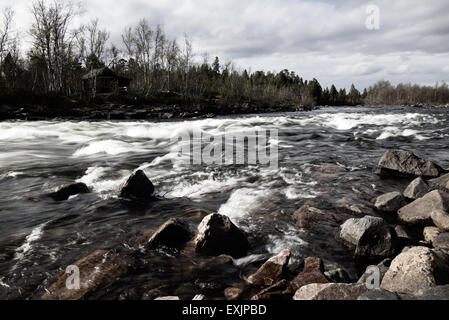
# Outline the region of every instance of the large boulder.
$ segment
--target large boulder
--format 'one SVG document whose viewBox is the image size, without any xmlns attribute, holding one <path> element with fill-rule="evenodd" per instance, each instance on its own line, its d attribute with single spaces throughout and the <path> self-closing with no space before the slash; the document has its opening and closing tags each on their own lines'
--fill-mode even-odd
<svg viewBox="0 0 449 320">
<path fill-rule="evenodd" d="M 320 284 L 315 283 L 304 286 L 297 290 L 294 296 L 293 300 L 357 300 L 359 296 L 360 296 L 369 290 L 362 284 L 340 284 L 336 283 Z"/>
<path fill-rule="evenodd" d="M 262 290 L 252 297 L 251 296 L 251 300 L 290 300 L 292 297 L 294 293 L 289 289 L 287 280 L 283 279 L 283 280 L 277 282 L 269 287 L 266 288 Z"/>
<path fill-rule="evenodd" d="M 293 218 L 296 223 L 297 227 L 301 229 L 313 229 L 311 230 L 322 229 L 324 226 L 329 227 L 337 227 L 338 223 L 336 217 L 329 213 L 316 208 L 311 207 L 307 205 L 305 205 L 293 213 Z"/>
<path fill-rule="evenodd" d="M 77 183 L 66 186 L 65 186 L 53 193 L 47 195 L 56 201 L 64 201 L 69 199 L 70 197 L 75 195 L 89 193 L 90 191 L 86 184 L 82 183 Z"/>
<path fill-rule="evenodd" d="M 260 267 L 257 272 L 248 277 L 247 281 L 251 284 L 261 286 L 270 286 L 284 278 L 289 261 L 291 254 L 290 250 L 286 249 L 277 255 L 271 258 Z"/>
<path fill-rule="evenodd" d="M 407 202 L 403 195 L 399 192 L 393 192 L 391 193 L 385 194 L 377 198 L 375 204 L 375 208 L 380 211 L 385 212 L 395 212 L 405 205 L 407 205 Z"/>
<path fill-rule="evenodd" d="M 79 269 L 79 289 L 73 288 L 68 288 L 66 284 L 67 281 L 72 284 L 71 279 L 68 279 L 75 273 L 65 273 L 58 277 L 54 283 L 48 288 L 42 298 L 44 300 L 79 300 L 84 298 L 87 294 L 92 293 L 111 284 L 118 278 L 128 272 L 130 263 L 127 257 L 103 250 L 98 250 L 72 264 Z"/>
<path fill-rule="evenodd" d="M 306 285 L 314 283 L 327 283 L 329 282 L 324 273 L 324 267 L 321 259 L 313 257 L 307 257 L 304 262 L 304 267 L 301 273 L 300 273 L 291 281 L 290 286 L 294 293 L 300 288 Z"/>
<path fill-rule="evenodd" d="M 187 225 L 182 221 L 174 218 L 169 220 L 165 223 L 155 232 L 148 238 L 141 242 L 146 248 L 155 248 L 160 246 L 164 246 L 174 248 L 180 248 L 187 242 L 191 239 L 192 235 Z"/>
<path fill-rule="evenodd" d="M 423 160 L 411 152 L 403 150 L 388 150 L 382 157 L 378 164 L 377 173 L 383 176 L 410 177 L 414 177 L 435 178 L 440 176 L 444 171 L 440 166 L 430 161 Z"/>
<path fill-rule="evenodd" d="M 249 243 L 244 232 L 234 225 L 231 220 L 227 216 L 215 213 L 205 217 L 197 228 L 197 232 L 193 242 L 196 252 L 203 255 L 216 256 L 222 254 L 228 254 L 235 258 L 243 257 L 247 252 L 249 248 Z"/>
<path fill-rule="evenodd" d="M 128 178 L 121 189 L 120 196 L 122 198 L 130 200 L 144 201 L 153 200 L 154 186 L 142 170 L 138 170 Z"/>
<path fill-rule="evenodd" d="M 389 269 L 383 278 L 381 288 L 392 292 L 413 294 L 419 290 L 449 283 L 449 273 L 448 256 L 440 252 L 424 247 L 413 247 L 397 256 L 392 262 Z"/>
<path fill-rule="evenodd" d="M 431 191 L 431 190 L 428 184 L 420 177 L 418 177 L 410 183 L 404 192 L 404 196 L 409 199 L 415 200 L 424 196 L 429 192 Z"/>
<path fill-rule="evenodd" d="M 449 191 L 449 173 L 438 178 L 430 180 L 429 183 L 432 187 L 441 189 Z"/>
<path fill-rule="evenodd" d="M 401 222 L 413 225 L 420 225 L 427 226 L 432 224 L 432 212 L 437 212 L 439 211 L 444 212 L 448 212 L 449 208 L 449 193 L 444 192 L 439 190 L 435 190 L 418 199 L 404 207 L 398 210 L 398 216 Z"/>
<path fill-rule="evenodd" d="M 393 229 L 383 219 L 378 217 L 367 216 L 360 219 L 348 219 L 340 228 L 339 237 L 350 247 L 355 247 L 355 256 L 367 258 L 377 258 L 388 257 L 394 254 L 394 249 L 396 242 L 396 235 Z"/>
</svg>

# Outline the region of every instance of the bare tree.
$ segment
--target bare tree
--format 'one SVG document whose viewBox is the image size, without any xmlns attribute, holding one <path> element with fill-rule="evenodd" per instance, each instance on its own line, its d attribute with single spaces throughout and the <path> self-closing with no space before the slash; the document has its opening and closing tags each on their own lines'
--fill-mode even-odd
<svg viewBox="0 0 449 320">
<path fill-rule="evenodd" d="M 3 16 L 2 18 L 3 22 L 1 26 L 0 24 L 0 66 L 3 62 L 4 58 L 8 52 L 12 39 L 11 38 L 11 30 L 14 16 L 15 12 L 9 7 L 6 7 L 3 11 Z"/>
<path fill-rule="evenodd" d="M 89 23 L 86 28 L 87 33 L 90 55 L 95 55 L 100 61 L 104 60 L 104 56 L 106 49 L 106 44 L 110 37 L 110 33 L 105 29 L 101 30 L 99 27 L 99 20 L 100 19 L 96 18 Z"/>
</svg>

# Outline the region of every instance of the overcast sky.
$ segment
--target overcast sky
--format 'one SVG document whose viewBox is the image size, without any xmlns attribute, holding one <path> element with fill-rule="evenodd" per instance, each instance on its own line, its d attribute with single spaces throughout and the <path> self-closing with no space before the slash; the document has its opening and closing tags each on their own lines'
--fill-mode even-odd
<svg viewBox="0 0 449 320">
<path fill-rule="evenodd" d="M 196 54 L 200 57 L 207 51 L 211 57 L 219 56 L 223 62 L 232 60 L 239 69 L 275 71 L 286 69 L 294 71 L 306 79 L 316 78 L 325 86 L 335 83 L 338 87 L 348 87 L 354 82 L 360 89 L 383 79 L 395 82 L 412 82 L 422 84 L 433 84 L 438 81 L 449 81 L 449 0 L 443 0 L 381 0 L 375 1 L 343 0 L 304 1 L 300 0 L 100 0 L 83 0 L 84 11 L 81 22 L 98 17 L 102 26 L 110 30 L 112 42 L 121 45 L 121 34 L 125 26 L 131 26 L 146 17 L 151 24 L 162 24 L 169 37 L 181 39 L 185 32 L 192 37 Z M 0 0 L 0 6 L 11 6 L 17 12 L 16 27 L 23 31 L 22 40 L 25 46 L 29 41 L 26 35 L 32 20 L 29 11 L 31 0 Z M 380 30 L 370 30 L 365 26 L 369 15 L 366 10 L 368 5 L 377 5 L 380 10 Z"/>
</svg>

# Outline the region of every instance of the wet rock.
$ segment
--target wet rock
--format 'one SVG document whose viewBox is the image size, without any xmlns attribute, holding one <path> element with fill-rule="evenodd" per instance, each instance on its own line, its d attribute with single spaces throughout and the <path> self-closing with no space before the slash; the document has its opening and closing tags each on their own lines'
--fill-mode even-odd
<svg viewBox="0 0 449 320">
<path fill-rule="evenodd" d="M 428 243 L 433 245 L 433 242 L 436 238 L 441 232 L 439 228 L 431 226 L 429 227 L 424 228 L 423 233 L 424 240 Z"/>
<path fill-rule="evenodd" d="M 367 216 L 360 219 L 348 219 L 340 228 L 339 237 L 350 247 L 355 247 L 355 256 L 369 258 L 378 258 L 391 256 L 394 252 L 394 247 L 396 243 L 396 235 L 392 229 L 382 218 Z"/>
<path fill-rule="evenodd" d="M 365 285 L 359 284 L 340 284 L 334 283 L 322 284 L 316 284 L 311 284 L 301 287 L 295 294 L 293 300 L 357 300 L 359 296 L 363 294 L 368 291 Z"/>
<path fill-rule="evenodd" d="M 449 194 L 442 191 L 436 190 L 427 194 L 423 197 L 418 199 L 413 202 L 402 208 L 398 212 L 398 217 L 401 222 L 413 225 L 422 225 L 427 226 L 432 224 L 432 217 L 431 215 L 433 211 L 439 211 L 446 212 L 449 208 Z"/>
<path fill-rule="evenodd" d="M 343 167 L 336 164 L 330 163 L 324 163 L 319 166 L 318 171 L 319 172 L 323 174 L 332 175 L 334 175 L 340 173 L 348 171 Z"/>
<path fill-rule="evenodd" d="M 63 201 L 67 200 L 72 196 L 80 194 L 85 194 L 90 192 L 90 191 L 86 184 L 82 183 L 75 183 L 77 184 L 72 184 L 64 187 L 60 189 L 56 192 L 48 194 L 48 196 L 52 198 L 56 201 Z"/>
<path fill-rule="evenodd" d="M 246 289 L 240 286 L 238 287 L 229 287 L 225 289 L 224 294 L 226 299 L 229 300 L 236 300 L 240 299 Z"/>
<path fill-rule="evenodd" d="M 252 275 L 248 277 L 247 281 L 251 284 L 261 286 L 270 286 L 279 281 L 282 280 L 285 274 L 291 254 L 290 250 L 286 249 L 277 255 L 271 258 L 260 267 L 257 272 Z"/>
<path fill-rule="evenodd" d="M 449 251 L 449 233 L 445 232 L 447 233 L 441 233 L 439 234 L 433 239 L 432 244 L 434 248 L 443 250 L 444 251 Z"/>
<path fill-rule="evenodd" d="M 388 270 L 391 264 L 392 260 L 390 259 L 386 259 L 384 260 L 376 266 L 378 269 L 380 273 L 380 283 Z M 369 267 L 367 267 L 367 269 L 363 275 L 360 278 L 357 283 L 361 284 L 365 284 L 371 279 L 369 279 L 373 274 Z"/>
<path fill-rule="evenodd" d="M 288 300 L 292 298 L 294 292 L 289 289 L 288 283 L 289 282 L 284 279 L 264 289 L 252 297 L 251 300 Z"/>
<path fill-rule="evenodd" d="M 380 289 L 373 289 L 375 290 L 370 290 L 364 293 L 360 296 L 359 296 L 357 300 L 385 300 L 392 301 L 396 300 L 400 300 L 400 298 L 398 294 L 390 292 L 386 290 Z"/>
<path fill-rule="evenodd" d="M 349 198 L 345 197 L 335 202 L 334 207 L 337 212 L 337 213 L 344 214 L 357 217 L 362 217 L 367 214 L 370 213 L 370 209 L 364 205 L 363 204 L 355 203 L 355 201 Z"/>
<path fill-rule="evenodd" d="M 449 209 L 443 210 L 433 210 L 431 213 L 431 218 L 433 222 L 440 230 L 445 231 L 449 231 Z M 449 207 L 449 201 L 445 204 Z"/>
<path fill-rule="evenodd" d="M 180 248 L 187 242 L 191 239 L 192 235 L 185 223 L 178 219 L 170 219 L 159 228 L 148 240 L 144 245 L 145 247 L 150 248 L 155 248 L 160 246 L 164 246 L 174 248 Z"/>
<path fill-rule="evenodd" d="M 315 208 L 306 205 L 302 207 L 293 213 L 293 218 L 296 223 L 297 227 L 303 229 L 322 229 L 324 225 L 332 227 L 337 227 L 338 223 L 335 217 L 331 214 Z"/>
<path fill-rule="evenodd" d="M 431 191 L 430 187 L 429 186 L 423 179 L 419 177 L 412 181 L 409 185 L 404 192 L 404 196 L 409 199 L 415 200 L 424 196 L 429 192 Z"/>
<path fill-rule="evenodd" d="M 249 244 L 246 235 L 236 226 L 232 223 L 228 216 L 217 214 L 212 214 L 205 217 L 198 227 L 194 242 L 195 251 L 202 255 L 213 255 L 228 254 L 235 258 L 243 257 L 247 252 L 249 248 Z"/>
<path fill-rule="evenodd" d="M 324 273 L 324 267 L 321 259 L 313 257 L 307 257 L 304 262 L 304 267 L 301 273 L 300 273 L 291 281 L 290 286 L 293 292 L 295 292 L 300 288 L 306 285 L 314 283 L 327 283 L 329 282 Z"/>
<path fill-rule="evenodd" d="M 449 173 L 438 178 L 430 180 L 429 183 L 432 187 L 441 189 L 447 191 L 449 191 Z"/>
<path fill-rule="evenodd" d="M 449 272 L 448 257 L 440 252 L 424 247 L 413 247 L 397 256 L 392 262 L 390 267 L 383 279 L 380 288 L 393 292 L 413 294 L 419 290 L 449 283 Z"/>
<path fill-rule="evenodd" d="M 382 157 L 378 164 L 377 173 L 382 176 L 405 177 L 414 177 L 435 178 L 440 176 L 444 171 L 440 166 L 430 161 L 423 160 L 411 152 L 403 150 L 388 150 Z"/>
<path fill-rule="evenodd" d="M 441 286 L 438 286 L 425 289 L 422 289 L 418 291 L 414 298 L 417 300 L 436 301 L 449 300 L 449 285 L 445 285 Z"/>
<path fill-rule="evenodd" d="M 380 211 L 385 212 L 395 212 L 404 206 L 407 205 L 407 202 L 403 195 L 399 192 L 393 192 L 391 193 L 385 194 L 377 198 L 375 204 L 375 208 Z"/>
<path fill-rule="evenodd" d="M 339 268 L 337 269 L 325 272 L 324 274 L 329 281 L 329 282 L 338 283 L 350 283 L 353 281 L 352 280 L 347 271 L 341 268 Z"/>
<path fill-rule="evenodd" d="M 132 174 L 129 178 L 125 183 L 121 190 L 120 197 L 126 199 L 131 200 L 146 201 L 154 199 L 153 196 L 154 191 L 154 187 L 152 183 L 141 169 Z"/>
<path fill-rule="evenodd" d="M 79 289 L 68 289 L 66 285 L 67 280 L 70 284 L 72 279 L 67 279 L 74 273 L 65 273 L 57 278 L 55 282 L 45 291 L 47 291 L 42 297 L 43 300 L 79 300 L 84 298 L 87 294 L 92 293 L 111 284 L 118 278 L 128 272 L 130 264 L 126 257 L 103 250 L 97 250 L 91 254 L 77 261 L 73 265 L 79 268 Z"/>
<path fill-rule="evenodd" d="M 177 296 L 166 296 L 164 297 L 159 297 L 154 300 L 158 301 L 177 301 L 181 299 Z"/>
</svg>

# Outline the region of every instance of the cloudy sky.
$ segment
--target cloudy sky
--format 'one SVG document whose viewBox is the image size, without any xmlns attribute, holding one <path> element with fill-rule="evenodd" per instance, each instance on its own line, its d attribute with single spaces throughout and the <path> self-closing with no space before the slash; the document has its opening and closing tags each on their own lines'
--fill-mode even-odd
<svg viewBox="0 0 449 320">
<path fill-rule="evenodd" d="M 308 80 L 315 77 L 326 86 L 334 83 L 340 87 L 348 87 L 354 82 L 360 89 L 383 79 L 395 82 L 412 82 L 422 84 L 434 84 L 438 81 L 449 81 L 449 0 L 424 1 L 420 0 L 379 0 L 370 2 L 357 0 L 322 0 L 318 1 L 292 0 L 124 0 L 82 0 L 85 11 L 77 23 L 98 17 L 102 26 L 110 30 L 112 42 L 120 46 L 122 32 L 125 26 L 131 26 L 146 17 L 151 24 L 161 24 L 170 37 L 180 39 L 185 32 L 193 38 L 196 55 L 200 58 L 205 51 L 212 57 L 218 55 L 222 61 L 233 61 L 239 69 L 278 71 L 284 69 L 293 70 Z M 31 0 L 0 0 L 0 6 L 12 6 L 17 14 L 17 27 L 23 31 L 22 42 L 29 43 L 27 31 L 32 20 L 29 11 Z M 374 21 L 366 9 L 372 4 L 379 8 L 379 30 L 371 30 L 366 27 L 367 20 Z"/>
</svg>

